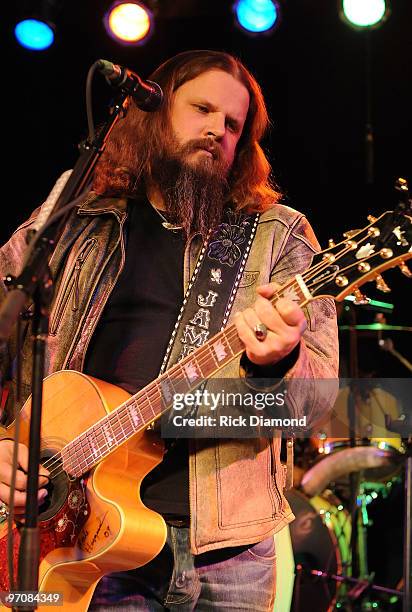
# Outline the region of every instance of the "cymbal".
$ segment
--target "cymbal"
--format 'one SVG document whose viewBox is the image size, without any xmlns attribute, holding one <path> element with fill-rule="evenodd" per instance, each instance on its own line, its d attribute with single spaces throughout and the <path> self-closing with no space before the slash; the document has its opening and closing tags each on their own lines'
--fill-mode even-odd
<svg viewBox="0 0 412 612">
<path fill-rule="evenodd" d="M 403 331 L 412 332 L 412 326 L 402 326 L 377 323 L 372 324 L 367 324 L 347 325 L 343 325 L 339 326 L 339 329 L 345 331 L 350 331 L 354 330 L 359 331 Z"/>
</svg>

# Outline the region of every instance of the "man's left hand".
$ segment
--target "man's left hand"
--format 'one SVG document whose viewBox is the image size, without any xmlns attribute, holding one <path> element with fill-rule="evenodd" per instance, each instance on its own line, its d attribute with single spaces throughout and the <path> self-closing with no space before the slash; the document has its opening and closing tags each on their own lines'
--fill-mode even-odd
<svg viewBox="0 0 412 612">
<path fill-rule="evenodd" d="M 287 356 L 298 344 L 307 326 L 305 315 L 299 305 L 287 298 L 279 298 L 274 307 L 269 299 L 274 295 L 276 288 L 274 284 L 268 284 L 257 287 L 258 296 L 253 306 L 235 314 L 234 320 L 238 334 L 245 346 L 246 355 L 250 361 L 258 365 L 265 366 L 277 363 Z M 255 330 L 259 324 L 263 324 L 267 329 L 267 334 L 264 340 L 258 340 Z"/>
</svg>

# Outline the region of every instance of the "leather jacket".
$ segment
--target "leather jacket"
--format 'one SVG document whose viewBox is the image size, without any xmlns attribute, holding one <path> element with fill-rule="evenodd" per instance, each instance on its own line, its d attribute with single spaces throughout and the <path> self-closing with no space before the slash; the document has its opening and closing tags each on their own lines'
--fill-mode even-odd
<svg viewBox="0 0 412 612">
<path fill-rule="evenodd" d="M 283 493 L 286 473 L 280 459 L 280 437 L 248 439 L 194 440 L 190 446 L 189 472 L 192 552 L 196 554 L 219 548 L 255 543 L 282 529 L 294 517 Z M 127 198 L 104 198 L 91 194 L 74 210 L 50 261 L 50 267 L 55 283 L 55 296 L 52 304 L 45 370 L 47 374 L 63 369 L 82 370 L 88 345 L 106 302 L 123 268 L 125 257 L 124 228 L 127 215 Z M 271 281 L 282 284 L 295 274 L 305 271 L 319 247 L 313 232 L 304 215 L 284 205 L 276 205 L 260 216 L 256 234 L 232 309 L 232 314 L 254 304 L 256 286 Z M 316 379 L 336 379 L 338 367 L 337 330 L 334 300 L 322 298 L 305 307 L 308 325 L 300 344 L 296 361 L 284 378 L 297 382 L 291 392 L 294 417 L 305 415 L 310 421 L 332 408 L 338 386 L 318 387 Z M 14 274 L 19 272 L 25 247 L 25 235 L 39 210 L 18 228 L 9 241 L 0 251 L 0 272 Z M 184 261 L 184 285 L 186 290 L 201 247 L 200 236 L 193 236 L 186 246 Z M 30 393 L 31 365 L 31 341 L 27 332 L 23 344 L 22 389 L 23 402 Z M 0 352 L 0 370 L 4 380 L 13 380 L 14 340 Z M 253 387 L 253 380 L 246 376 L 238 357 L 224 367 L 217 375 L 219 379 L 243 377 L 244 384 Z M 13 400 L 14 381 L 11 385 L 8 407 Z M 10 419 L 6 409 L 2 419 L 4 424 Z M 2 284 L 1 297 L 6 292 Z M 304 378 L 305 385 L 298 384 Z"/>
</svg>

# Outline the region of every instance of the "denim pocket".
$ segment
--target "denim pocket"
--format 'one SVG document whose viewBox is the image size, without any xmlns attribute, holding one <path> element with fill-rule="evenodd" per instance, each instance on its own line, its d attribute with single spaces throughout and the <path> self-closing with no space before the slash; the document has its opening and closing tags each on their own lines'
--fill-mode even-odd
<svg viewBox="0 0 412 612">
<path fill-rule="evenodd" d="M 257 561 L 269 564 L 273 564 L 276 558 L 276 551 L 274 537 L 270 535 L 270 537 L 254 545 L 247 550 L 248 555 L 252 557 Z"/>
</svg>

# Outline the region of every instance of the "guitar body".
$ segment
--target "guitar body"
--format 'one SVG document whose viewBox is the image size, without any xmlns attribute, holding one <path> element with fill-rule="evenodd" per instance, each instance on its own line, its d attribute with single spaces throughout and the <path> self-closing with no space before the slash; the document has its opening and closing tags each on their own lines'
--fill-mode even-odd
<svg viewBox="0 0 412 612">
<path fill-rule="evenodd" d="M 39 518 L 41 537 L 39 591 L 62 592 L 64 610 L 80 612 L 87 609 L 97 583 L 102 576 L 111 572 L 128 570 L 146 564 L 160 552 L 166 539 L 166 526 L 162 517 L 144 506 L 139 494 L 141 481 L 163 458 L 163 444 L 146 427 L 171 408 L 174 390 L 181 389 L 183 373 L 185 393 L 197 389 L 202 381 L 214 375 L 225 365 L 243 352 L 244 346 L 233 323 L 186 356 L 133 396 L 115 386 L 74 371 L 59 371 L 45 379 L 43 388 L 42 461 L 51 472 L 52 484 Z M 281 297 L 291 297 L 302 306 L 319 297 L 331 297 L 338 301 L 353 293 L 355 303 L 364 303 L 365 299 L 358 287 L 374 279 L 378 288 L 385 290 L 381 273 L 397 265 L 409 279 L 412 273 L 404 262 L 412 257 L 412 209 L 403 179 L 399 179 L 397 189 L 403 194 L 396 211 L 387 211 L 377 218 L 370 216 L 368 225 L 362 229 L 350 231 L 337 245 L 331 242 L 328 248 L 315 255 L 310 269 L 292 278 L 276 291 L 271 300 L 273 305 Z M 8 591 L 6 555 L 7 547 L 7 529 L 4 523 L 0 527 L 0 591 Z M 30 399 L 23 405 L 20 441 L 27 445 L 31 404 Z M 14 563 L 16 573 L 19 535 L 16 527 Z M 66 472 L 58 462 L 63 457 Z M 14 437 L 11 425 L 9 437 Z"/>
<path fill-rule="evenodd" d="M 63 609 L 79 612 L 87 609 L 98 581 L 107 573 L 132 569 L 146 564 L 160 552 L 166 539 L 166 526 L 162 516 L 144 506 L 140 498 L 140 485 L 146 474 L 159 464 L 163 457 L 163 444 L 152 432 L 144 431 L 132 436 L 81 478 L 69 478 L 59 464 L 47 461 L 66 445 L 130 397 L 128 393 L 115 386 L 74 371 L 67 370 L 54 373 L 45 379 L 43 389 L 43 405 L 41 447 L 42 462 L 50 470 L 52 478 L 46 503 L 40 508 L 39 524 L 40 538 L 39 591 L 63 592 Z M 0 590 L 9 591 L 7 564 L 7 524 L 0 525 Z M 30 397 L 22 408 L 20 442 L 28 444 L 29 422 L 31 403 Z M 15 526 L 14 559 L 15 577 L 17 570 L 19 532 Z M 13 424 L 9 432 L 13 437 Z M 47 606 L 38 606 L 41 610 Z"/>
</svg>

